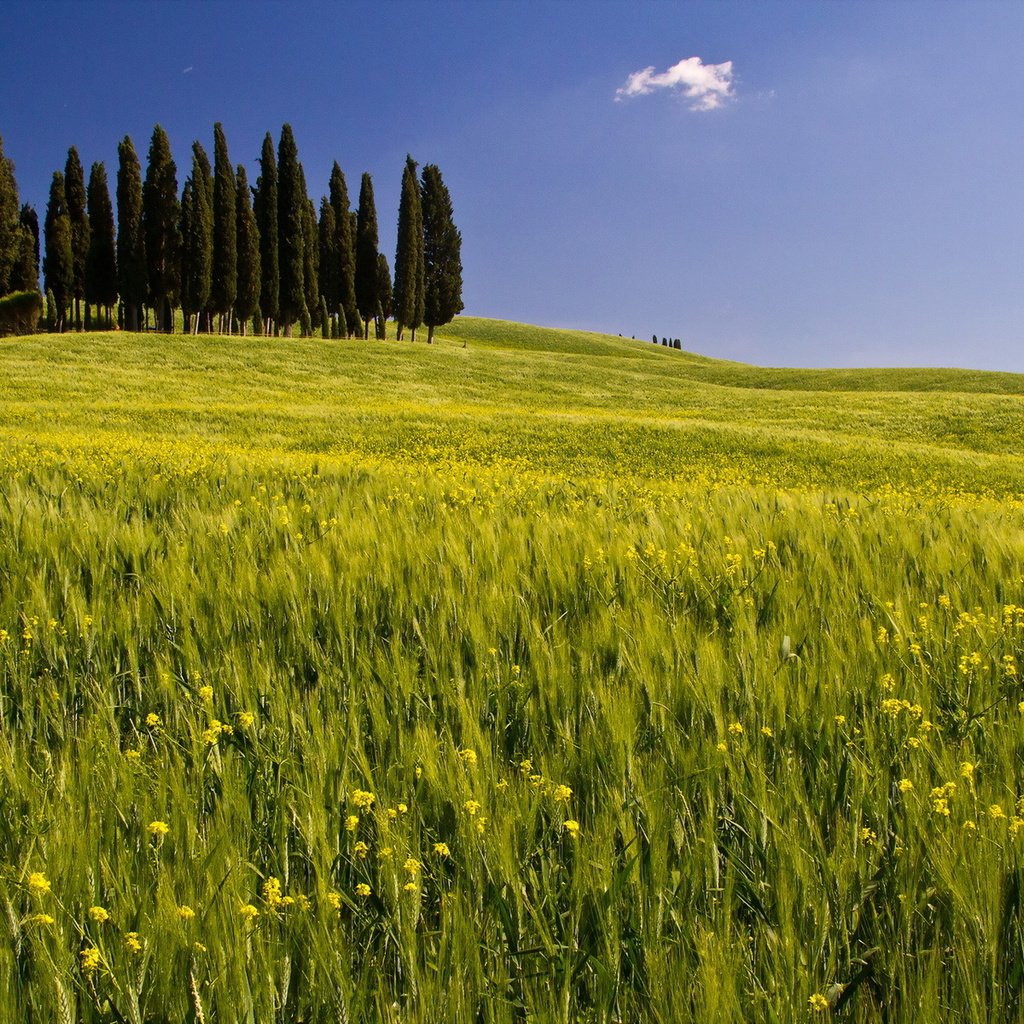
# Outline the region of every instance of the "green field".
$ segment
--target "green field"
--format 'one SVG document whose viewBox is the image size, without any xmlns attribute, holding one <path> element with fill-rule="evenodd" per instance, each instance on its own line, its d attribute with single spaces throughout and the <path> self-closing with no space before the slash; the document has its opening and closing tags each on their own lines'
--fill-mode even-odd
<svg viewBox="0 0 1024 1024">
<path fill-rule="evenodd" d="M 605 336 L 460 317 L 433 344 L 112 334 L 39 336 L 0 342 L 0 917 L 0 1021 L 274 1024 L 337 1022 L 564 1022 L 1018 1021 L 1024 986 L 1024 376 L 954 370 L 766 370 Z"/>
</svg>

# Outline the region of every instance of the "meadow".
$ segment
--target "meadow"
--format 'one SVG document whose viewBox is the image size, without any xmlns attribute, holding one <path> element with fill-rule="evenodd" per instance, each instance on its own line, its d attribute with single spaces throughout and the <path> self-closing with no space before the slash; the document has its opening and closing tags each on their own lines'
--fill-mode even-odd
<svg viewBox="0 0 1024 1024">
<path fill-rule="evenodd" d="M 0 345 L 0 912 L 0 1021 L 166 1024 L 778 1022 L 1018 1021 L 1024 996 L 1024 377 L 957 370 L 763 371 L 624 339 L 461 317 L 434 344 L 110 334 L 15 338 Z"/>
</svg>

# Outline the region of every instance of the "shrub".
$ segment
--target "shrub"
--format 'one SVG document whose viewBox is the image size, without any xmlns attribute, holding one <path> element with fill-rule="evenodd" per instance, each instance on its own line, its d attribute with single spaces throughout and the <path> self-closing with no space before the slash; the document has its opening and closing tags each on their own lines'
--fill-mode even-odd
<svg viewBox="0 0 1024 1024">
<path fill-rule="evenodd" d="M 5 336 L 36 333 L 39 321 L 42 310 L 42 297 L 37 290 L 15 292 L 0 298 L 0 336 Z"/>
</svg>

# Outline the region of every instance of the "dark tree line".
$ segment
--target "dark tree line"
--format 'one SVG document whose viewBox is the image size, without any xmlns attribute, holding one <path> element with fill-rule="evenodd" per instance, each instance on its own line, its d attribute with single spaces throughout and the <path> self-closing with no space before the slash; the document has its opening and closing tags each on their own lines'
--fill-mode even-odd
<svg viewBox="0 0 1024 1024">
<path fill-rule="evenodd" d="M 436 165 L 427 165 L 417 180 L 417 164 L 408 156 L 402 175 L 393 281 L 387 258 L 379 250 L 378 222 L 372 178 L 362 174 L 357 208 L 352 210 L 345 176 L 336 162 L 318 208 L 311 199 L 291 126 L 283 125 L 277 147 L 268 132 L 263 143 L 255 185 L 251 187 L 244 167 L 231 165 L 226 136 L 220 123 L 214 126 L 213 164 L 199 141 L 193 144 L 190 170 L 181 188 L 167 133 L 158 125 L 153 130 L 144 171 L 130 136 L 119 142 L 114 204 L 103 163 L 93 163 L 87 185 L 77 149 L 70 148 L 64 169 L 54 173 L 42 231 L 34 209 L 19 204 L 13 163 L 0 152 L 0 293 L 38 290 L 42 270 L 51 329 L 110 327 L 115 315 L 124 329 L 172 331 L 180 309 L 185 331 L 260 333 L 290 335 L 296 326 L 305 337 L 319 331 L 323 338 L 370 337 L 385 338 L 387 320 L 395 318 L 398 339 L 426 323 L 429 337 L 462 310 L 461 238 L 453 219 L 451 200 Z"/>
</svg>

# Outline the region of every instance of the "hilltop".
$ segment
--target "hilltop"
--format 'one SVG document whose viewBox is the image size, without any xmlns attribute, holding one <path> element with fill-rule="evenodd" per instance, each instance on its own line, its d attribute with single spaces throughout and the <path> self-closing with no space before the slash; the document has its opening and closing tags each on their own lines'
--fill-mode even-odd
<svg viewBox="0 0 1024 1024">
<path fill-rule="evenodd" d="M 535 473 L 574 478 L 632 476 L 651 481 L 681 479 L 698 467 L 791 486 L 864 489 L 913 485 L 1003 494 L 1024 492 L 1024 375 L 952 369 L 819 370 L 766 368 L 717 360 L 630 339 L 463 316 L 440 331 L 434 346 L 395 342 L 113 333 L 44 335 L 7 340 L 0 349 L 5 381 L 0 433 L 8 443 L 96 444 L 115 436 L 207 445 L 234 451 L 489 466 L 502 463 Z"/>
</svg>

